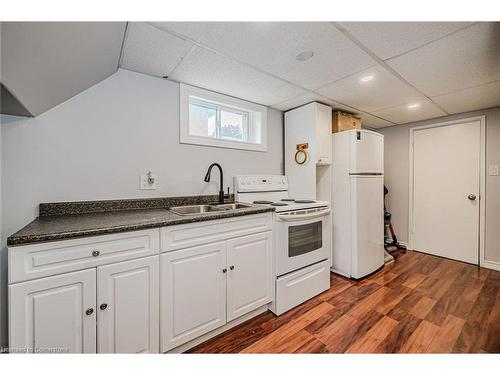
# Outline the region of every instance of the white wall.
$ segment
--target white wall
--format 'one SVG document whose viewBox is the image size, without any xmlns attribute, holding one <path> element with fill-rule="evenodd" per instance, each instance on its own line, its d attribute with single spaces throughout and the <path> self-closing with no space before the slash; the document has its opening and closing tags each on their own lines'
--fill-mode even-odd
<svg viewBox="0 0 500 375">
<path fill-rule="evenodd" d="M 9 116 L 1 116 L 2 148 L 2 225 L 3 251 L 5 255 L 5 239 L 36 217 L 38 204 L 42 202 L 112 199 L 208 194 L 216 194 L 218 190 L 218 172 L 214 170 L 211 184 L 202 181 L 208 166 L 213 162 L 219 162 L 224 170 L 224 186 L 232 186 L 232 177 L 237 174 L 255 174 L 259 173 L 278 174 L 282 173 L 282 112 L 268 109 L 268 152 L 245 151 L 179 144 L 179 85 L 173 82 L 120 69 L 116 74 L 67 101 L 35 118 L 24 118 Z M 145 174 L 149 170 L 155 171 L 159 189 L 152 191 L 139 190 L 139 174 Z M 6 268 L 2 267 L 2 281 L 5 292 Z M 2 322 L 5 323 L 5 312 L 2 311 Z M 1 305 L 6 306 L 5 295 Z"/>
<path fill-rule="evenodd" d="M 407 243 L 408 238 L 409 166 L 409 129 L 413 127 L 451 120 L 484 115 L 486 116 L 486 164 L 500 165 L 500 106 L 492 109 L 465 113 L 424 121 L 391 127 L 377 130 L 385 135 L 385 182 L 390 191 L 387 200 L 388 208 L 393 215 L 393 223 L 398 239 Z M 485 259 L 494 262 L 500 262 L 500 212 L 500 176 L 486 176 L 486 197 L 485 201 L 486 213 Z"/>
</svg>

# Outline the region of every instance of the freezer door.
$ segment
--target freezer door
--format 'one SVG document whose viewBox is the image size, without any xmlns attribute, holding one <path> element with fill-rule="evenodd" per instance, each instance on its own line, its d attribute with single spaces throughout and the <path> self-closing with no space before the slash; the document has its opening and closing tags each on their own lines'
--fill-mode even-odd
<svg viewBox="0 0 500 375">
<path fill-rule="evenodd" d="M 352 265 L 351 276 L 354 278 L 361 278 L 373 272 L 379 268 L 384 264 L 384 225 L 383 218 L 384 214 L 383 203 L 383 176 L 351 176 L 351 192 L 352 222 Z"/>
<path fill-rule="evenodd" d="M 351 148 L 350 146 L 351 158 L 351 168 L 350 173 L 384 173 L 384 140 L 383 135 L 372 131 L 360 129 L 362 130 L 351 130 L 350 138 Z"/>
</svg>

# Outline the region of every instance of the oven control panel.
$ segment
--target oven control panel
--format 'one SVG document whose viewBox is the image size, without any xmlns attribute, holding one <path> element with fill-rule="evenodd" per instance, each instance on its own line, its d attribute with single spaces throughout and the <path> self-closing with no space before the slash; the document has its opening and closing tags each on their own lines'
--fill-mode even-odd
<svg viewBox="0 0 500 375">
<path fill-rule="evenodd" d="M 278 175 L 240 175 L 234 177 L 235 187 L 236 192 L 255 192 L 278 191 L 288 191 L 288 182 L 286 176 Z"/>
</svg>

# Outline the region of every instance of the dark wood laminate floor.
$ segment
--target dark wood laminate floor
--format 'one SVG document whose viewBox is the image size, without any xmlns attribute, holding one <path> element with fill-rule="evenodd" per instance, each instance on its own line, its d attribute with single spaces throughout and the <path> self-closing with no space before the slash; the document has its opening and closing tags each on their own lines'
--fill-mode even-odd
<svg viewBox="0 0 500 375">
<path fill-rule="evenodd" d="M 490 270 L 413 251 L 397 253 L 395 263 L 360 281 L 354 281 L 332 274 L 332 285 L 329 290 L 278 317 L 268 311 L 190 350 L 191 353 L 500 353 L 500 272 Z"/>
</svg>

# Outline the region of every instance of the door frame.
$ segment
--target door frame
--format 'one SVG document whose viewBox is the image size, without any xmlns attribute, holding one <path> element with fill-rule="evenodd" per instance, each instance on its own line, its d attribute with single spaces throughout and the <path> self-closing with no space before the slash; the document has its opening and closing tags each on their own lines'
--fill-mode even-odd
<svg viewBox="0 0 500 375">
<path fill-rule="evenodd" d="M 454 120 L 413 127 L 409 128 L 409 191 L 408 202 L 409 206 L 408 231 L 408 247 L 413 250 L 413 232 L 414 210 L 414 135 L 416 131 L 446 126 L 451 126 L 476 121 L 480 121 L 480 162 L 479 169 L 480 173 L 479 180 L 479 224 L 478 247 L 479 251 L 478 258 L 478 266 L 500 270 L 500 265 L 495 263 L 489 262 L 484 259 L 485 253 L 485 206 L 484 204 L 486 196 L 486 116 L 477 116 Z"/>
</svg>

